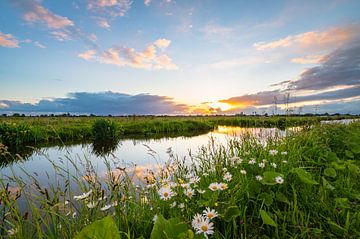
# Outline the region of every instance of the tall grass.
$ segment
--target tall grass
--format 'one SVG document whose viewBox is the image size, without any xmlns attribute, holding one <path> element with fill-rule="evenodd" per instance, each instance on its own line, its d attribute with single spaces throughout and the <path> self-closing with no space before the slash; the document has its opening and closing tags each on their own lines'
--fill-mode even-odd
<svg viewBox="0 0 360 239">
<path fill-rule="evenodd" d="M 105 120 L 114 127 L 117 131 L 108 133 L 114 134 L 118 137 L 125 137 L 131 135 L 140 135 L 147 136 L 159 134 L 174 134 L 183 135 L 191 132 L 208 131 L 219 125 L 237 126 L 246 127 L 277 127 L 283 129 L 287 127 L 294 126 L 314 124 L 322 120 L 329 120 L 345 118 L 341 116 L 325 117 L 305 117 L 301 116 L 295 117 L 287 117 L 275 116 L 271 117 L 253 116 L 242 117 L 232 116 L 228 116 L 170 117 L 153 117 L 149 116 L 147 117 L 0 117 L 0 142 L 8 146 L 24 146 L 55 142 L 60 143 L 74 141 L 86 140 L 90 138 L 95 138 L 93 127 L 98 120 Z"/>
<path fill-rule="evenodd" d="M 319 125 L 288 136 L 283 140 L 271 139 L 265 144 L 261 144 L 259 140 L 250 136 L 229 141 L 227 145 L 218 145 L 215 140 L 211 140 L 196 153 L 188 155 L 186 159 L 175 155 L 170 150 L 168 163 L 159 166 L 157 170 L 147 170 L 141 175 L 135 173 L 140 170 L 113 166 L 106 158 L 107 172 L 105 176 L 97 172 L 85 158 L 83 167 L 69 157 L 69 162 L 77 169 L 74 175 L 63 165 L 53 165 L 57 176 L 56 183 L 46 186 L 40 185 L 35 174 L 26 172 L 32 184 L 25 183 L 25 179 L 14 176 L 0 179 L 0 204 L 1 236 L 15 238 L 84 238 L 96 235 L 103 238 L 204 238 L 203 227 L 199 227 L 193 220 L 197 213 L 202 214 L 207 207 L 214 210 L 219 215 L 209 220 L 212 224 L 207 225 L 214 230 L 207 236 L 213 238 L 360 238 L 360 232 L 360 130 L 360 123 L 354 123 L 348 126 L 338 125 Z M 209 186 L 213 183 L 222 183 L 224 190 L 213 190 Z M 25 199 L 26 209 L 20 210 L 17 200 Z M 6 155 L 6 149 L 2 146 L 2 153 Z M 81 199 L 73 197 L 82 193 Z"/>
</svg>

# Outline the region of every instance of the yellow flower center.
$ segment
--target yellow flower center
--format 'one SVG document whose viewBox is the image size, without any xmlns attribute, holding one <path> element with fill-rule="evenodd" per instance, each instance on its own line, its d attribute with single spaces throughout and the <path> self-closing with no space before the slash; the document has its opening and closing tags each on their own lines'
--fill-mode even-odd
<svg viewBox="0 0 360 239">
<path fill-rule="evenodd" d="M 201 228 L 202 231 L 207 231 L 208 229 L 209 228 L 205 225 L 202 225 Z"/>
<path fill-rule="evenodd" d="M 213 190 L 216 190 L 217 188 L 216 184 L 215 186 L 214 184 L 212 187 Z"/>
<path fill-rule="evenodd" d="M 213 218 L 214 216 L 214 214 L 210 213 L 207 214 L 207 215 L 209 219 Z"/>
<path fill-rule="evenodd" d="M 164 197 L 168 197 L 169 195 L 166 191 L 164 194 Z"/>
</svg>

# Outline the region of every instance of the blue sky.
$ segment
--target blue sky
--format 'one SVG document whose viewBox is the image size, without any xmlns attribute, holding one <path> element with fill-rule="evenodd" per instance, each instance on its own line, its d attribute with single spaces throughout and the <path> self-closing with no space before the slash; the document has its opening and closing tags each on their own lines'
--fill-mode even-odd
<svg viewBox="0 0 360 239">
<path fill-rule="evenodd" d="M 360 1 L 228 1 L 202 0 L 196 1 L 176 0 L 76 0 L 70 1 L 38 0 L 9 0 L 0 2 L 0 112 L 63 112 L 93 113 L 91 108 L 87 108 L 81 103 L 85 100 L 91 100 L 90 105 L 99 105 L 98 114 L 152 113 L 145 109 L 154 109 L 154 113 L 202 113 L 273 112 L 275 97 L 280 109 L 284 109 L 284 95 L 291 94 L 290 106 L 293 111 L 312 111 L 316 107 L 328 111 L 346 113 L 360 113 L 360 94 L 357 90 L 360 84 L 359 55 L 353 53 L 359 51 Z M 114 107 L 103 112 L 104 98 L 107 104 L 133 104 L 133 109 Z M 319 87 L 313 87 L 313 82 L 319 82 Z M 340 65 L 337 59 L 345 59 Z"/>
</svg>

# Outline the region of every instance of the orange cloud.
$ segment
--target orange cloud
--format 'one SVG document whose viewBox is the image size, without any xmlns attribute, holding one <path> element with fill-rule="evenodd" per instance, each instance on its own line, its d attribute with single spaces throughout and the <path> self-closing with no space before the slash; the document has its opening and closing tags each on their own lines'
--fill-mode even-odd
<svg viewBox="0 0 360 239">
<path fill-rule="evenodd" d="M 10 48 L 19 48 L 19 41 L 11 34 L 5 34 L 1 32 L 0 33 L 0 46 Z"/>
<path fill-rule="evenodd" d="M 38 2 L 33 1 L 30 9 L 24 13 L 23 18 L 25 21 L 33 23 L 36 22 L 40 22 L 46 25 L 48 28 L 53 29 L 60 29 L 65 28 L 69 26 L 73 26 L 74 24 L 73 22 L 66 17 L 61 16 L 53 13 L 39 4 Z"/>
<path fill-rule="evenodd" d="M 83 53 L 78 54 L 78 57 L 83 58 L 81 59 L 89 60 L 93 59 L 95 54 L 96 54 L 96 51 L 94 50 L 89 50 L 87 51 L 86 51 Z"/>
<path fill-rule="evenodd" d="M 320 48 L 337 47 L 350 40 L 357 31 L 359 27 L 334 27 L 322 32 L 316 31 L 306 32 L 301 34 L 295 35 L 291 35 L 281 39 L 274 41 L 266 43 L 267 42 L 259 42 L 252 45 L 258 50 L 262 50 L 273 49 L 283 47 L 287 47 L 296 46 L 302 48 Z"/>
<path fill-rule="evenodd" d="M 296 58 L 291 59 L 291 62 L 301 64 L 315 64 L 320 63 L 324 60 L 324 56 L 322 55 L 308 55 L 308 56 Z"/>
<path fill-rule="evenodd" d="M 113 47 L 108 49 L 103 52 L 95 59 L 96 52 L 95 50 L 87 51 L 78 55 L 80 57 L 86 60 L 96 59 L 99 62 L 107 64 L 112 64 L 121 67 L 127 66 L 135 68 L 139 68 L 151 70 L 151 69 L 158 70 L 162 69 L 171 70 L 175 70 L 179 68 L 173 63 L 171 58 L 167 55 L 163 53 L 158 55 L 157 50 L 159 49 L 163 50 L 170 45 L 171 41 L 166 39 L 158 39 L 153 43 L 149 45 L 142 51 L 137 51 L 133 48 L 125 47 Z"/>
</svg>

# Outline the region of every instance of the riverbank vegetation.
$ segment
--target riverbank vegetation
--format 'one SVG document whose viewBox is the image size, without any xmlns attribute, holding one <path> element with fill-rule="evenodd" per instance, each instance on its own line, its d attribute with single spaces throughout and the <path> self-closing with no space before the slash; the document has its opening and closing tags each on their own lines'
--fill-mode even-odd
<svg viewBox="0 0 360 239">
<path fill-rule="evenodd" d="M 288 238 L 360 238 L 360 232 L 360 123 L 356 122 L 349 125 L 315 125 L 281 139 L 273 138 L 263 144 L 257 139 L 250 136 L 229 141 L 227 145 L 218 145 L 213 140 L 185 158 L 178 157 L 169 151 L 169 161 L 164 165 L 160 165 L 158 170 L 146 170 L 139 175 L 136 168 L 111 167 L 109 162 L 107 173 L 97 172 L 86 159 L 84 165 L 76 165 L 78 169 L 76 175 L 71 174 L 63 164 L 53 166 L 58 178 L 55 183 L 47 187 L 39 185 L 36 174 L 27 173 L 32 185 L 24 183 L 23 179 L 16 176 L 0 179 L 0 236 L 11 238 L 108 238 Z M 20 210 L 17 200 L 25 200 L 27 207 Z M 75 182 L 80 192 L 74 189 L 69 182 Z M 3 146 L 0 153 L 8 154 Z"/>
<path fill-rule="evenodd" d="M 10 147 L 19 146 L 26 146 L 30 145 L 34 146 L 41 143 L 61 143 L 72 141 L 79 141 L 83 140 L 96 139 L 101 132 L 93 130 L 96 123 L 106 122 L 111 125 L 111 134 L 107 137 L 116 138 L 135 136 L 152 137 L 158 134 L 168 134 L 185 135 L 194 132 L 200 132 L 209 131 L 219 125 L 247 127 L 271 127 L 284 128 L 294 126 L 309 125 L 320 122 L 322 120 L 332 120 L 348 118 L 354 118 L 354 116 L 326 116 L 318 117 L 296 116 L 273 116 L 269 117 L 261 116 L 190 116 L 183 117 L 177 116 L 161 116 L 157 117 L 153 116 L 130 116 L 126 117 L 0 117 L 0 142 Z"/>
</svg>

